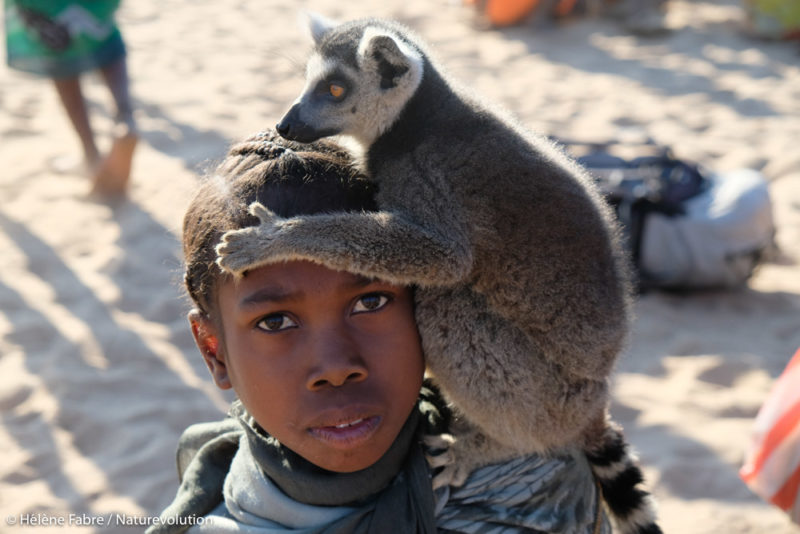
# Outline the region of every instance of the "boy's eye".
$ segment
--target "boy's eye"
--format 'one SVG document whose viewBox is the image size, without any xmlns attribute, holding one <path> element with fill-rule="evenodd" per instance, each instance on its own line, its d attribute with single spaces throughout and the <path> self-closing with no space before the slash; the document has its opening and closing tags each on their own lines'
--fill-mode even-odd
<svg viewBox="0 0 800 534">
<path fill-rule="evenodd" d="M 353 309 L 353 313 L 359 313 L 375 311 L 385 306 L 390 299 L 385 295 L 377 293 L 365 295 L 358 299 Z"/>
<path fill-rule="evenodd" d="M 342 98 L 345 92 L 345 88 L 342 85 L 334 83 L 330 83 L 328 88 L 330 95 L 337 99 Z"/>
<path fill-rule="evenodd" d="M 258 322 L 257 327 L 268 332 L 274 332 L 283 330 L 297 326 L 295 322 L 285 314 L 278 313 L 276 314 L 269 315 L 263 318 Z"/>
</svg>

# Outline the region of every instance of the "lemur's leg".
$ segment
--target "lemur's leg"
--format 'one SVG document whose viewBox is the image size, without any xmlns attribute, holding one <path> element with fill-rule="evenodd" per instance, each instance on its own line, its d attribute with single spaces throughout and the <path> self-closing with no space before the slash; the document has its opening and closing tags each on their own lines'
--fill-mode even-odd
<svg viewBox="0 0 800 534">
<path fill-rule="evenodd" d="M 422 228 L 398 214 L 387 212 L 340 212 L 282 219 L 258 203 L 254 203 L 249 210 L 261 220 L 260 225 L 226 233 L 217 249 L 219 256 L 218 263 L 224 269 L 235 274 L 270 263 L 294 260 L 310 260 L 331 268 L 383 279 L 396 284 L 441 285 L 453 284 L 465 278 L 472 268 L 472 253 L 467 239 L 459 239 L 458 231 L 444 236 Z"/>
<path fill-rule="evenodd" d="M 490 310 L 483 296 L 472 291 L 469 286 L 460 285 L 455 287 L 419 289 L 416 293 L 416 313 L 428 369 L 447 397 L 466 418 L 490 438 L 521 453 L 547 451 L 565 444 L 579 442 L 580 436 L 590 422 L 603 417 L 607 401 L 608 385 L 605 377 L 590 379 L 574 374 L 556 362 L 543 356 L 520 329 Z"/>
<path fill-rule="evenodd" d="M 595 235 L 602 232 L 598 229 L 593 237 L 578 236 L 568 243 L 542 245 L 515 256 L 516 248 L 510 247 L 507 255 L 477 256 L 481 267 L 470 281 L 475 290 L 485 297 L 487 306 L 526 333 L 540 354 L 566 368 L 569 373 L 589 379 L 598 379 L 609 375 L 619 355 L 624 349 L 630 327 L 632 302 L 623 260 L 614 259 L 614 243 Z"/>
</svg>

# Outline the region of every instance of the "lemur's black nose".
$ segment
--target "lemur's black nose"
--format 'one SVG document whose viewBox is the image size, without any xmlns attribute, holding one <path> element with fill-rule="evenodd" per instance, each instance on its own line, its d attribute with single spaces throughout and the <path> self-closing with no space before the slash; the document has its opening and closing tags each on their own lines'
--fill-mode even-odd
<svg viewBox="0 0 800 534">
<path fill-rule="evenodd" d="M 277 124 L 276 127 L 277 132 L 283 137 L 286 137 L 289 132 L 290 127 L 288 122 L 285 118 L 284 120 Z"/>
<path fill-rule="evenodd" d="M 324 137 L 339 133 L 331 129 L 319 129 L 310 125 L 300 118 L 301 114 L 301 106 L 298 102 L 284 116 L 276 126 L 277 133 L 285 139 L 302 143 L 310 143 Z"/>
</svg>

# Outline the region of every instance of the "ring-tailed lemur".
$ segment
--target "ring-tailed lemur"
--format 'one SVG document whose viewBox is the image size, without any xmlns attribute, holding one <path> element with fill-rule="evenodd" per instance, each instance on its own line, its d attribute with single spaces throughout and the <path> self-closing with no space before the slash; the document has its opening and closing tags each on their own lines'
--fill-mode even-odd
<svg viewBox="0 0 800 534">
<path fill-rule="evenodd" d="M 306 88 L 276 128 L 283 137 L 305 143 L 336 134 L 349 135 L 363 146 L 367 174 L 378 183 L 379 213 L 341 213 L 281 219 L 259 205 L 252 208 L 263 224 L 227 234 L 219 248 L 221 267 L 237 274 L 260 263 L 306 258 L 334 268 L 416 286 L 416 314 L 428 368 L 458 413 L 450 454 L 457 459 L 434 482 L 460 485 L 472 468 L 520 453 L 545 452 L 576 444 L 584 448 L 621 532 L 658 534 L 649 495 L 638 486 L 643 477 L 619 429 L 607 419 L 608 378 L 629 331 L 631 301 L 627 267 L 612 214 L 583 171 L 545 139 L 525 131 L 443 77 L 418 39 L 399 24 L 369 19 L 336 25 L 312 16 L 311 32 L 317 45 L 308 63 Z"/>
</svg>

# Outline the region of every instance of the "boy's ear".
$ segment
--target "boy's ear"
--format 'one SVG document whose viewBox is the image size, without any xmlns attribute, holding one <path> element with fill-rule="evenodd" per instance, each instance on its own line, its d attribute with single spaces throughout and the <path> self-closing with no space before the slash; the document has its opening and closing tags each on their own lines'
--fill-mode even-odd
<svg viewBox="0 0 800 534">
<path fill-rule="evenodd" d="M 197 310 L 192 310 L 188 316 L 193 337 L 197 346 L 200 351 L 216 385 L 221 389 L 230 389 L 232 385 L 229 378 L 225 358 L 224 351 L 219 341 L 219 334 L 217 331 L 217 327 L 211 319 Z"/>
</svg>

